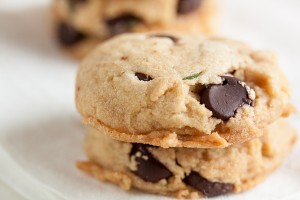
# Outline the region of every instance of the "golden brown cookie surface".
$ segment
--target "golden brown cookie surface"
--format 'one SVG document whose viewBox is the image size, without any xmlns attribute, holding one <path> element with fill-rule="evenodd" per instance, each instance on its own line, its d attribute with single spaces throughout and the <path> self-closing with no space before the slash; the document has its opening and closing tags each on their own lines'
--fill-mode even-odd
<svg viewBox="0 0 300 200">
<path fill-rule="evenodd" d="M 82 63 L 77 76 L 76 95 L 76 105 L 86 124 L 106 133 L 115 139 L 127 142 L 135 142 L 149 144 L 164 147 L 188 147 L 203 148 L 224 147 L 234 143 L 241 143 L 259 137 L 263 134 L 262 129 L 282 116 L 288 116 L 290 112 L 289 99 L 289 83 L 277 65 L 276 57 L 269 51 L 256 51 L 239 42 L 217 38 L 207 38 L 203 36 L 193 36 L 178 34 L 168 34 L 149 33 L 147 34 L 126 34 L 107 41 L 95 49 Z"/>
<path fill-rule="evenodd" d="M 222 149 L 167 148 L 167 149 L 141 144 L 132 144 L 117 141 L 94 129 L 90 129 L 85 145 L 87 154 L 90 160 L 89 162 L 82 162 L 78 164 L 79 168 L 102 180 L 109 181 L 114 183 L 127 190 L 133 187 L 149 192 L 169 195 L 173 195 L 179 198 L 185 198 L 210 197 L 235 192 L 239 192 L 250 188 L 262 181 L 267 175 L 277 168 L 293 145 L 296 139 L 295 130 L 285 121 L 280 119 L 264 130 L 264 137 L 241 144 Z"/>
</svg>

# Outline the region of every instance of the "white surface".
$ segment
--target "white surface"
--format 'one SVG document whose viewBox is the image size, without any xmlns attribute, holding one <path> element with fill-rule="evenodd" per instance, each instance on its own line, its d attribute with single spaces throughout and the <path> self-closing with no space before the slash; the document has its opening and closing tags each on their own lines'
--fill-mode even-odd
<svg viewBox="0 0 300 200">
<path fill-rule="evenodd" d="M 0 199 L 7 200 L 25 200 L 25 199 L 13 190 L 6 185 L 5 183 L 0 180 Z"/>
<path fill-rule="evenodd" d="M 74 166 L 75 161 L 85 158 L 82 148 L 84 133 L 84 129 L 75 110 L 73 88 L 77 64 L 61 54 L 49 35 L 47 24 L 46 0 L 19 1 L 15 0 L 0 0 L 0 7 L 0 144 L 8 154 L 4 152 L 0 153 L 0 179 L 7 184 L 0 183 L 0 199 L 19 200 L 21 196 L 11 193 L 6 184 L 28 199 L 41 200 L 36 195 L 45 194 L 56 199 L 79 200 L 109 200 L 122 199 L 126 200 L 141 199 L 167 199 L 169 198 L 143 194 L 138 192 L 126 193 L 111 184 L 101 183 L 78 171 Z M 300 35 L 300 1 L 296 0 L 277 1 L 267 0 L 238 1 L 233 0 L 220 0 L 223 12 L 221 16 L 219 28 L 224 35 L 243 40 L 258 48 L 275 49 L 280 55 L 280 64 L 290 79 L 293 90 L 293 101 L 299 109 L 300 63 L 299 57 Z M 260 185 L 252 190 L 239 195 L 230 195 L 219 199 L 284 199 L 289 200 L 300 199 L 300 147 L 299 142 L 296 147 L 281 168 Z M 299 130 L 299 114 L 291 119 Z"/>
</svg>

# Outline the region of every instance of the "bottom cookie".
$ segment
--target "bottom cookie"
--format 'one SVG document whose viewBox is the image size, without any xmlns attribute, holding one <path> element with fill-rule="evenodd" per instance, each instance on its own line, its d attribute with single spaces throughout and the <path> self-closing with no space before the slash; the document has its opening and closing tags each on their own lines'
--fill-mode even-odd
<svg viewBox="0 0 300 200">
<path fill-rule="evenodd" d="M 166 149 L 143 144 L 131 143 L 126 143 L 114 140 L 105 134 L 101 133 L 94 129 L 90 129 L 85 144 L 86 151 L 90 161 L 77 163 L 78 168 L 86 172 L 103 181 L 109 181 L 119 185 L 122 189 L 127 190 L 133 187 L 144 191 L 166 195 L 174 196 L 178 198 L 190 198 L 209 197 L 216 196 L 228 193 L 236 193 L 251 188 L 260 182 L 270 173 L 278 167 L 295 142 L 296 138 L 295 130 L 285 121 L 281 119 L 265 129 L 264 137 L 241 144 L 232 146 L 227 148 L 213 149 L 175 148 L 170 148 Z"/>
</svg>

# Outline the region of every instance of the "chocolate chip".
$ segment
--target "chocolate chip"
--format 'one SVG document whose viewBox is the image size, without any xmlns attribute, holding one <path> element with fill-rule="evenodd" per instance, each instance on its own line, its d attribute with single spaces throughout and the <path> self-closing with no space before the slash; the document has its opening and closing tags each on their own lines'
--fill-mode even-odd
<svg viewBox="0 0 300 200">
<path fill-rule="evenodd" d="M 87 2 L 87 0 L 69 0 L 69 6 L 71 11 L 74 11 L 77 5 L 79 5 Z"/>
<path fill-rule="evenodd" d="M 122 55 L 121 60 L 128 60 L 128 56 L 123 56 Z"/>
<path fill-rule="evenodd" d="M 112 36 L 123 33 L 132 31 L 132 30 L 135 26 L 135 25 L 141 21 L 140 19 L 132 15 L 128 14 L 120 16 L 119 17 L 107 20 L 106 24 L 109 30 L 111 36 Z"/>
<path fill-rule="evenodd" d="M 179 0 L 178 2 L 177 9 L 177 13 L 180 14 L 186 14 L 191 12 L 195 10 L 200 6 L 201 2 L 201 0 Z"/>
<path fill-rule="evenodd" d="M 174 42 L 174 44 L 175 42 L 176 44 L 179 39 L 173 36 L 162 34 L 157 34 L 149 36 L 151 37 L 155 37 L 168 38 Z"/>
<path fill-rule="evenodd" d="M 61 44 L 68 47 L 73 45 L 79 42 L 85 38 L 85 35 L 79 32 L 74 28 L 70 25 L 66 23 L 63 22 L 58 25 L 57 33 L 59 41 Z"/>
<path fill-rule="evenodd" d="M 75 5 L 87 2 L 87 0 L 69 0 L 69 2 L 71 5 Z"/>
<path fill-rule="evenodd" d="M 133 156 L 137 165 L 137 170 L 132 172 L 141 178 L 145 181 L 154 183 L 159 181 L 163 179 L 167 179 L 173 176 L 172 172 L 167 169 L 164 165 L 154 158 L 152 154 L 148 151 L 147 147 L 149 147 L 149 145 L 141 144 L 132 144 L 132 148 L 130 154 L 131 158 Z"/>
<path fill-rule="evenodd" d="M 204 194 L 205 196 L 210 197 L 218 196 L 224 194 L 229 193 L 233 191 L 233 185 L 229 183 L 211 182 L 206 179 L 196 172 L 192 171 L 190 174 L 183 179 L 183 182 L 198 190 Z"/>
<path fill-rule="evenodd" d="M 84 3 L 88 1 L 86 0 L 68 0 L 71 2 L 76 4 L 80 3 Z"/>
<path fill-rule="evenodd" d="M 224 120 L 229 120 L 230 117 L 234 116 L 237 109 L 245 104 L 249 105 L 254 106 L 253 100 L 249 98 L 249 95 L 246 87 L 250 88 L 244 84 L 238 79 L 234 77 L 226 76 L 222 76 L 223 83 L 219 85 L 211 85 L 204 89 L 200 94 L 201 98 L 200 99 L 200 103 L 205 105 L 207 108 L 213 112 L 213 117 Z"/>
<path fill-rule="evenodd" d="M 141 73 L 136 72 L 135 75 L 135 77 L 136 75 L 138 79 L 142 81 L 151 81 L 152 79 L 153 78 L 148 75 Z"/>
</svg>

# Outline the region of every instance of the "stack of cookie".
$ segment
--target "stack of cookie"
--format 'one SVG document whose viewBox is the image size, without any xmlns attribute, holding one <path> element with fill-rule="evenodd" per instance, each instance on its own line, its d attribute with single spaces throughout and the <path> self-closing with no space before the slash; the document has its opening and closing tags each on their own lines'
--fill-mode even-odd
<svg viewBox="0 0 300 200">
<path fill-rule="evenodd" d="M 80 58 L 84 56 L 101 41 L 105 40 L 115 35 L 126 32 L 140 32 L 158 30 L 174 30 L 184 32 L 210 32 L 215 8 L 213 0 L 55 0 L 53 4 L 53 9 L 55 20 L 56 34 L 61 45 L 74 56 Z"/>
<path fill-rule="evenodd" d="M 210 197 L 245 190 L 254 186 L 262 180 L 280 164 L 290 150 L 296 139 L 295 131 L 285 120 L 294 110 L 289 101 L 290 96 L 288 82 L 277 64 L 276 57 L 272 52 L 252 50 L 248 45 L 228 39 L 170 33 L 135 33 L 118 36 L 103 43 L 84 59 L 79 69 L 76 86 L 76 104 L 84 123 L 90 127 L 85 145 L 89 161 L 77 163 L 79 168 L 101 180 L 110 181 L 127 190 L 133 187 L 145 191 L 184 198 Z"/>
</svg>

